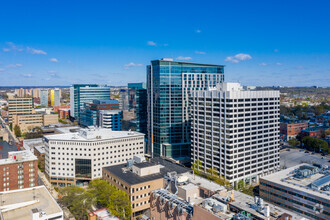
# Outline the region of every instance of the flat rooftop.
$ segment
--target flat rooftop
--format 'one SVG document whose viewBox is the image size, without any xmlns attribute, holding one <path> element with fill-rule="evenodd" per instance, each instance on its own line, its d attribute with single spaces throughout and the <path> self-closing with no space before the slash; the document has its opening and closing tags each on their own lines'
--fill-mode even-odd
<svg viewBox="0 0 330 220">
<path fill-rule="evenodd" d="M 25 151 L 13 151 L 8 153 L 8 158 L 4 159 L 0 159 L 0 165 L 7 164 L 22 162 L 28 161 L 32 161 L 37 160 L 37 158 L 32 152 L 28 150 L 23 150 Z"/>
<path fill-rule="evenodd" d="M 226 189 L 225 187 L 212 181 L 205 178 L 203 178 L 197 175 L 193 175 L 192 173 L 185 173 L 184 176 L 187 176 L 189 178 L 189 182 L 200 187 L 207 189 L 213 192 L 220 191 L 222 191 Z"/>
<path fill-rule="evenodd" d="M 17 151 L 17 146 L 15 145 L 10 145 L 8 142 L 4 141 L 0 141 L 0 154 L 2 155 L 2 159 L 7 159 L 8 157 L 8 152 Z"/>
<path fill-rule="evenodd" d="M 31 210 L 36 209 L 40 210 L 46 213 L 47 215 L 59 213 L 62 213 L 62 210 L 57 203 L 44 186 L 39 186 L 31 188 L 1 192 L 0 195 L 0 199 L 1 203 L 0 209 L 2 209 L 2 216 L 4 220 L 13 220 L 11 219 L 20 220 L 25 220 L 32 219 Z M 13 209 L 6 211 L 3 210 L 6 208 L 10 208 L 13 207 Z"/>
<path fill-rule="evenodd" d="M 326 174 L 318 173 L 316 173 L 308 177 L 301 179 L 297 178 L 293 176 L 293 172 L 303 165 L 310 165 L 308 164 L 301 164 L 290 168 L 262 177 L 261 176 L 261 180 L 265 180 L 270 182 L 290 188 L 295 191 L 298 190 L 317 196 L 324 199 L 329 200 L 330 192 L 330 191 L 326 191 L 311 189 L 310 184 L 316 181 L 321 178 L 326 176 Z"/>
<path fill-rule="evenodd" d="M 131 185 L 133 185 L 158 179 L 164 178 L 164 177 L 168 172 L 172 172 L 174 171 L 178 173 L 176 174 L 180 174 L 185 173 L 190 171 L 190 169 L 182 166 L 182 165 L 174 163 L 164 159 L 157 157 L 159 158 L 154 158 L 150 159 L 150 162 L 144 162 L 140 163 L 140 164 L 144 164 L 143 167 L 146 167 L 147 163 L 151 166 L 154 165 L 160 165 L 160 172 L 158 173 L 148 175 L 144 176 L 140 176 L 136 174 L 131 171 L 125 171 L 125 168 L 127 168 L 127 164 L 123 164 L 105 167 L 103 169 L 107 170 L 118 178 L 122 180 Z M 138 165 L 139 163 L 135 163 L 134 166 Z"/>
<path fill-rule="evenodd" d="M 81 127 L 78 132 L 70 133 L 57 134 L 53 135 L 48 135 L 44 137 L 48 139 L 49 140 L 64 140 L 85 141 L 97 141 L 113 139 L 121 138 L 136 137 L 140 137 L 145 135 L 142 133 L 137 132 L 133 131 L 112 131 L 111 129 L 99 128 L 95 128 L 89 129 L 91 128 L 82 129 Z"/>
<path fill-rule="evenodd" d="M 238 191 L 234 191 L 234 197 L 235 201 L 234 202 L 230 202 L 230 204 L 236 207 L 238 207 L 248 212 L 261 218 L 266 218 L 266 217 L 263 212 L 259 212 L 255 209 L 256 205 L 254 201 L 254 197 L 245 194 Z M 297 214 L 290 211 L 274 205 L 266 202 L 263 202 L 264 205 L 269 205 L 270 209 L 270 213 L 277 213 L 278 217 L 279 216 L 285 213 L 286 213 L 292 216 L 292 219 L 295 220 L 305 219 L 306 218 L 301 215 Z M 271 219 L 276 219 L 278 218 L 271 216 L 270 220 Z"/>
</svg>

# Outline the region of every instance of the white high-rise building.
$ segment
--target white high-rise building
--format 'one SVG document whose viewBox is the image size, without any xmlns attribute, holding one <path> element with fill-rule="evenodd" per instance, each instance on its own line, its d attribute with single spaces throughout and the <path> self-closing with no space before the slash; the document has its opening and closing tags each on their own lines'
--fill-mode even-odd
<svg viewBox="0 0 330 220">
<path fill-rule="evenodd" d="M 238 83 L 223 83 L 205 91 L 193 91 L 190 99 L 191 109 L 191 159 L 193 164 L 197 160 L 201 160 L 204 173 L 210 168 L 216 168 L 220 174 L 232 183 L 237 183 L 240 179 L 246 182 L 257 181 L 260 176 L 277 171 L 280 165 L 279 148 L 279 91 L 257 91 L 250 87 L 243 87 Z"/>
<path fill-rule="evenodd" d="M 80 129 L 79 132 L 50 135 L 44 137 L 45 145 L 45 171 L 50 180 L 51 184 L 60 187 L 69 185 L 80 184 L 87 182 L 93 179 L 102 177 L 102 167 L 125 163 L 135 155 L 142 156 L 144 155 L 144 134 L 138 132 L 128 131 L 111 131 L 110 129 L 98 128 L 90 128 L 86 129 Z"/>
</svg>

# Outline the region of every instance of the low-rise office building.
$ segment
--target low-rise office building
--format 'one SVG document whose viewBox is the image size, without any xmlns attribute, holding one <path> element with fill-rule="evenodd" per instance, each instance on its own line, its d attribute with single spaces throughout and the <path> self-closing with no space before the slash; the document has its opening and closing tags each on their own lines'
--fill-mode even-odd
<svg viewBox="0 0 330 220">
<path fill-rule="evenodd" d="M 88 128 L 86 129 L 81 129 L 77 132 L 51 135 L 44 136 L 45 146 L 45 171 L 51 183 L 55 186 L 59 186 L 61 187 L 74 184 L 80 185 L 89 182 L 90 180 L 102 177 L 102 167 L 125 163 L 135 155 L 144 155 L 144 134 L 138 132 L 126 131 L 111 131 L 110 129 L 96 128 Z"/>
<path fill-rule="evenodd" d="M 58 123 L 58 114 L 24 114 L 19 115 L 13 115 L 12 118 L 12 123 L 13 129 L 17 124 L 20 128 L 22 133 L 24 133 L 32 130 L 37 127 L 43 126 L 47 126 L 51 124 Z"/>
<path fill-rule="evenodd" d="M 189 172 L 190 169 L 184 167 L 175 163 L 159 158 L 153 158 L 147 161 L 142 157 L 134 157 L 134 159 L 127 162 L 127 164 L 123 164 L 114 166 L 108 166 L 103 168 L 103 173 L 102 175 L 104 179 L 117 188 L 126 192 L 129 196 L 132 206 L 133 217 L 145 214 L 149 211 L 150 207 L 150 191 L 164 187 L 164 176 L 169 172 L 175 172 L 178 174 Z"/>
<path fill-rule="evenodd" d="M 307 218 L 318 219 L 330 219 L 330 169 L 318 165 L 314 166 L 307 164 L 302 164 L 281 171 L 261 178 L 260 181 L 260 196 L 267 201 L 276 205 L 300 214 Z"/>
<path fill-rule="evenodd" d="M 0 219 L 5 220 L 62 220 L 64 219 L 62 210 L 55 200 L 48 191 L 45 186 L 37 186 L 32 188 L 24 189 L 14 190 L 6 192 L 2 192 L 0 198 Z"/>
<path fill-rule="evenodd" d="M 5 191 L 20 189 L 38 186 L 38 161 L 36 156 L 30 151 L 24 150 L 26 151 L 19 151 L 11 146 L 2 144 L 0 151 L 1 155 L 0 164 L 0 174 L 1 172 L 0 181 L 0 192 Z"/>
</svg>

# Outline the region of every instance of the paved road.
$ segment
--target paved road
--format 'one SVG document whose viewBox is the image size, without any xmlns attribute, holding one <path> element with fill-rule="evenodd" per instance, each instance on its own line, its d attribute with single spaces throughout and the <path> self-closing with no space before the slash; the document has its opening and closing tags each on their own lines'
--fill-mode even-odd
<svg viewBox="0 0 330 220">
<path fill-rule="evenodd" d="M 330 160 L 330 156 L 325 156 L 322 160 L 322 156 L 319 154 L 313 154 L 312 156 L 311 152 L 309 153 L 305 153 L 305 150 L 301 151 L 301 149 L 290 149 L 290 151 L 282 150 L 280 153 L 280 161 L 281 167 L 285 166 L 286 167 L 291 167 L 305 162 L 310 163 L 318 163 L 323 165 L 324 164 L 330 166 L 330 162 L 327 162 Z"/>
<path fill-rule="evenodd" d="M 5 122 L 1 116 L 0 118 L 0 122 L 3 128 L 5 128 L 5 129 L 9 135 L 9 138 L 10 140 L 16 142 L 14 143 L 19 143 L 19 141 L 12 132 L 8 126 Z"/>
</svg>

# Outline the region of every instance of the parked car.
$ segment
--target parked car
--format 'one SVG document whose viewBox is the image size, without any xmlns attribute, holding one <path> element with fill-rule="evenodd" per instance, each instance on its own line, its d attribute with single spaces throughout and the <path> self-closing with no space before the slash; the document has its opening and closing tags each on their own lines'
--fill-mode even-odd
<svg viewBox="0 0 330 220">
<path fill-rule="evenodd" d="M 310 152 L 306 150 L 305 153 L 309 153 Z"/>
</svg>

